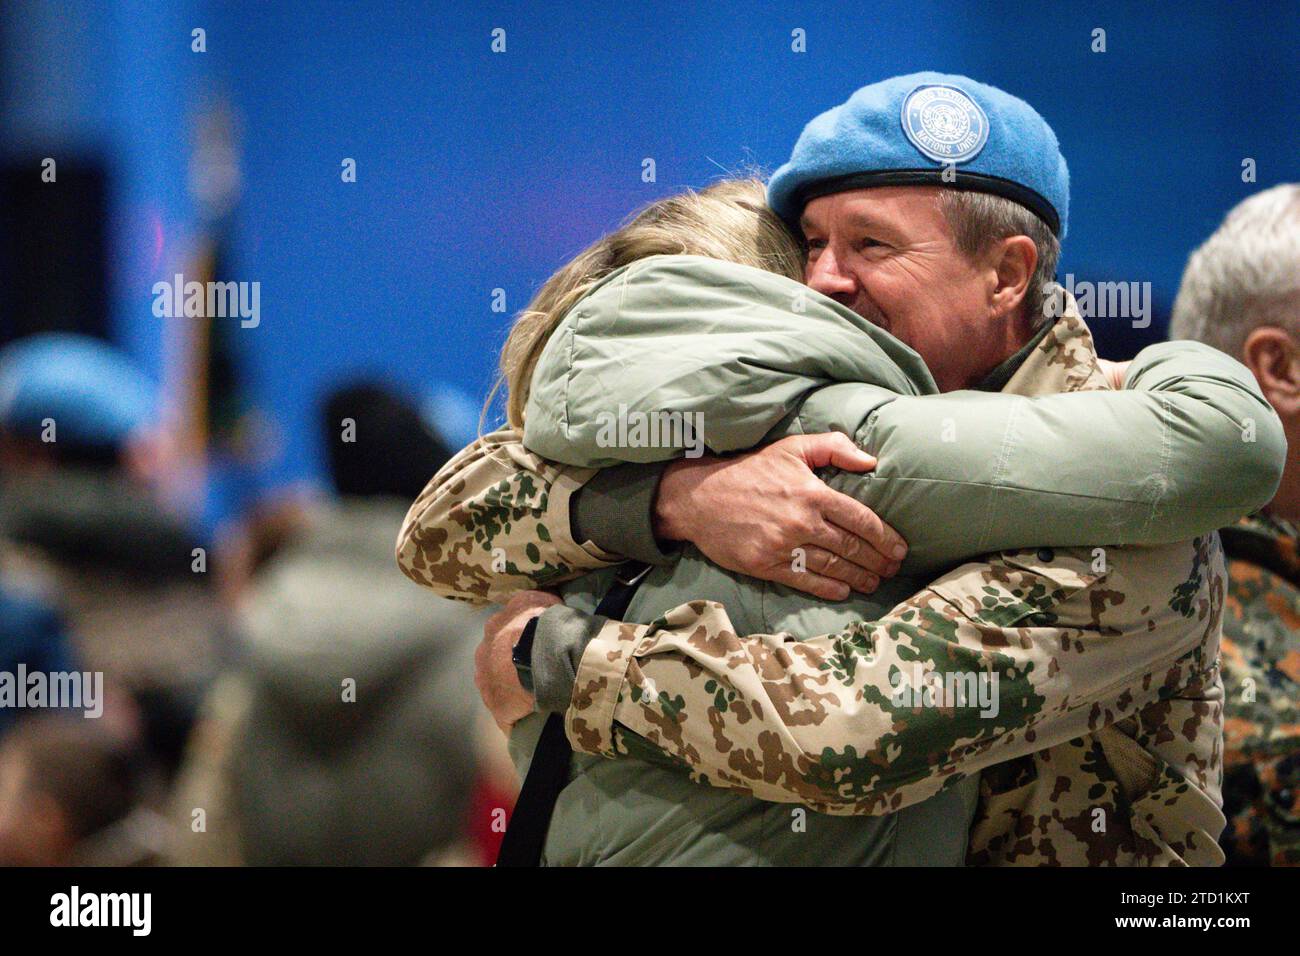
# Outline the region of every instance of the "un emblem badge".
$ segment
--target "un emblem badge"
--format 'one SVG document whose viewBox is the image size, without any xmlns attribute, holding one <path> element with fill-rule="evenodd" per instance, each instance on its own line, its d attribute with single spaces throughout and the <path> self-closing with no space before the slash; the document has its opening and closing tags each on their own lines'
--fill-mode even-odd
<svg viewBox="0 0 1300 956">
<path fill-rule="evenodd" d="M 941 85 L 924 85 L 912 90 L 904 99 L 901 118 L 903 130 L 910 141 L 922 154 L 940 163 L 959 163 L 975 158 L 987 141 L 989 129 L 987 116 L 972 98 L 956 87 Z"/>
</svg>

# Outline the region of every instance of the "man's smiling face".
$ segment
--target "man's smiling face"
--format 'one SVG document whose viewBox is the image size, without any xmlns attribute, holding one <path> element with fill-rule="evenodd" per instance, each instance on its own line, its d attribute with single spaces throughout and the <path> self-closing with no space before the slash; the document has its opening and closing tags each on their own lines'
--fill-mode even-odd
<svg viewBox="0 0 1300 956">
<path fill-rule="evenodd" d="M 1019 347 L 1019 329 L 1008 329 L 1008 318 L 994 302 L 999 273 L 994 259 L 980 255 L 971 260 L 957 248 L 954 232 L 940 206 L 939 186 L 900 186 L 853 190 L 816 198 L 806 205 L 800 221 L 809 249 L 805 280 L 808 286 L 848 307 L 913 348 L 925 360 L 942 392 L 974 385 Z"/>
</svg>

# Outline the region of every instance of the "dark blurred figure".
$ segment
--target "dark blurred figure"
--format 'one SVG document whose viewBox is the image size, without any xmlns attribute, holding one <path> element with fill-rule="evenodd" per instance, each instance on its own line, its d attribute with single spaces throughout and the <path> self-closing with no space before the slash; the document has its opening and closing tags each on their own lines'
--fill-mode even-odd
<svg viewBox="0 0 1300 956">
<path fill-rule="evenodd" d="M 0 742 L 0 866 L 55 866 L 78 865 L 115 866 L 151 864 L 159 857 L 165 837 L 165 824 L 148 808 L 144 797 L 148 782 L 147 765 L 138 750 L 112 733 L 108 725 L 78 717 L 43 715 L 24 720 Z"/>
<path fill-rule="evenodd" d="M 202 805 L 227 807 L 220 825 L 236 845 L 213 841 L 212 815 L 204 835 L 194 834 L 177 862 L 244 862 L 249 864 L 403 865 L 459 854 L 479 765 L 480 708 L 473 683 L 473 653 L 482 630 L 482 613 L 431 597 L 394 572 L 393 546 L 409 503 L 450 455 L 413 407 L 380 386 L 360 385 L 329 395 L 322 412 L 323 437 L 338 499 L 307 512 L 295 534 L 285 509 L 264 511 L 254 538 L 284 541 L 251 577 L 239 614 L 244 660 L 240 680 L 223 681 L 211 720 L 200 730 L 211 746 L 197 751 L 181 812 Z M 267 550 L 255 542 L 241 548 L 253 556 Z"/>
<path fill-rule="evenodd" d="M 83 669 L 104 672 L 106 691 L 115 710 L 138 711 L 150 747 L 167 767 L 178 761 L 196 699 L 214 671 L 220 619 L 207 574 L 196 568 L 196 536 L 165 507 L 158 489 L 167 455 L 153 384 L 123 353 L 100 339 L 53 332 L 13 342 L 0 353 L 0 578 L 32 584 L 50 593 L 61 611 L 76 655 Z"/>
<path fill-rule="evenodd" d="M 374 503 L 406 501 L 412 488 L 418 493 L 451 454 L 412 405 L 379 385 L 359 384 L 336 391 L 328 396 L 323 407 L 322 434 L 330 472 L 337 493 L 344 498 L 343 508 L 369 498 Z M 393 531 L 393 540 L 409 505 L 407 501 Z"/>
</svg>

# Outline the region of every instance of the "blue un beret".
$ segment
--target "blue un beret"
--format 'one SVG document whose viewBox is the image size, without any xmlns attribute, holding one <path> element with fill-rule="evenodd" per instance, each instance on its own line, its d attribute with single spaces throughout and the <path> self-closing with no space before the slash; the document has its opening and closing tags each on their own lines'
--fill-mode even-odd
<svg viewBox="0 0 1300 956">
<path fill-rule="evenodd" d="M 1043 118 L 1026 102 L 994 87 L 958 75 L 924 72 L 895 77 L 858 89 L 847 102 L 814 118 L 803 130 L 788 162 L 777 170 L 768 184 L 768 203 L 775 212 L 798 232 L 798 220 L 808 200 L 836 192 L 884 185 L 936 185 L 995 194 L 1024 205 L 1044 220 L 1058 237 L 1065 238 L 1068 212 L 1069 174 L 1055 134 Z M 949 163 L 956 167 L 955 181 L 945 183 L 941 176 Z"/>
<path fill-rule="evenodd" d="M 19 340 L 0 350 L 0 425 L 16 434 L 39 436 L 46 418 L 55 421 L 57 441 L 78 447 L 119 448 L 130 434 L 153 422 L 155 409 L 154 385 L 122 352 L 102 340 L 68 333 L 44 333 Z"/>
</svg>

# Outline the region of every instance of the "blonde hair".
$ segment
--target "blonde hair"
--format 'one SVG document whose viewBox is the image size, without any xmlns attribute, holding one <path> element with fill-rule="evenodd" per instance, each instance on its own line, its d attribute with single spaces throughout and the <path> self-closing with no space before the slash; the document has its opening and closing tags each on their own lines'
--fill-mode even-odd
<svg viewBox="0 0 1300 956">
<path fill-rule="evenodd" d="M 486 401 L 485 414 L 503 383 L 507 389 L 506 418 L 509 426 L 521 429 L 535 365 L 551 334 L 571 308 L 588 293 L 593 286 L 616 269 L 646 257 L 663 254 L 696 255 L 751 266 L 801 281 L 803 273 L 803 254 L 799 243 L 767 206 L 762 182 L 756 178 L 726 179 L 698 191 L 689 191 L 650 203 L 630 217 L 621 227 L 589 246 L 548 279 L 523 311 L 517 316 L 501 352 L 500 375 Z"/>
</svg>

